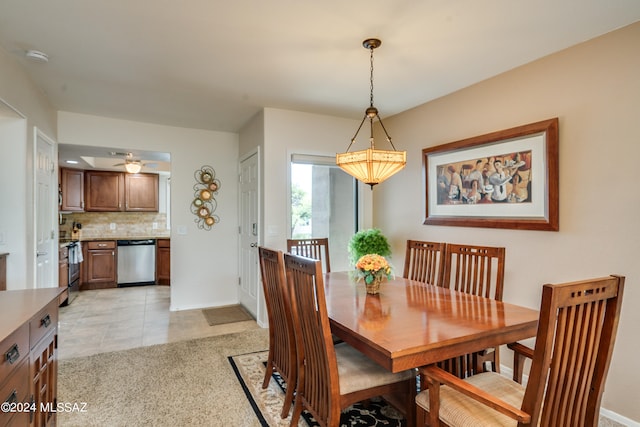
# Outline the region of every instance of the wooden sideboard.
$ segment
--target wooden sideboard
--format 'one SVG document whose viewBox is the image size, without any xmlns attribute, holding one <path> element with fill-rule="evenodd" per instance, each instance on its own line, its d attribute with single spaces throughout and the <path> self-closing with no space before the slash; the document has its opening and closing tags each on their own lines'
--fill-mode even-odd
<svg viewBox="0 0 640 427">
<path fill-rule="evenodd" d="M 6 258 L 8 254 L 9 253 L 0 253 L 0 291 L 2 291 L 6 290 Z"/>
<path fill-rule="evenodd" d="M 60 288 L 0 291 L 0 350 L 2 357 L 0 361 L 0 403 L 4 403 L 0 416 L 0 426 L 56 426 L 57 382 L 57 349 L 58 299 L 64 290 Z"/>
</svg>

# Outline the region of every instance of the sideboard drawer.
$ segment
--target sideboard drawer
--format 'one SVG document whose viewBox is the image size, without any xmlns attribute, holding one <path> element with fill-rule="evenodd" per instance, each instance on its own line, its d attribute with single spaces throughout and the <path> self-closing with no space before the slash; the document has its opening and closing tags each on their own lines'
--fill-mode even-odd
<svg viewBox="0 0 640 427">
<path fill-rule="evenodd" d="M 29 373 L 29 366 L 28 359 L 21 362 L 14 372 L 0 388 L 0 403 L 8 403 L 17 405 L 9 408 L 9 411 L 4 410 L 0 412 L 0 426 L 11 425 L 20 425 L 24 426 L 29 424 L 28 404 L 26 409 L 24 405 L 29 403 L 29 392 L 30 388 Z M 26 424 L 24 421 L 26 418 Z"/>
<path fill-rule="evenodd" d="M 50 303 L 34 317 L 32 319 L 29 324 L 30 334 L 30 348 L 33 348 L 48 332 L 56 329 L 58 321 L 58 305 L 57 307 L 58 300 L 56 299 Z"/>
<path fill-rule="evenodd" d="M 2 359 L 0 361 L 0 379 L 9 375 L 10 373 L 29 353 L 30 348 L 29 343 L 29 326 L 25 323 L 7 337 L 0 345 L 0 350 Z M 1 394 L 0 399 L 2 399 Z"/>
</svg>

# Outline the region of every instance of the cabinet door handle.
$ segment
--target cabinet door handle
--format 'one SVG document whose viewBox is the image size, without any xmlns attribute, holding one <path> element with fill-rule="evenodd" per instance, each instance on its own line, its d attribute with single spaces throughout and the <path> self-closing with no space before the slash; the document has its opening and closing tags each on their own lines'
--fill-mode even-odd
<svg viewBox="0 0 640 427">
<path fill-rule="evenodd" d="M 20 354 L 17 343 L 16 342 L 5 354 L 5 360 L 6 360 L 11 364 L 15 363 L 19 358 Z"/>
<path fill-rule="evenodd" d="M 5 403 L 9 404 L 13 404 L 17 402 L 18 397 L 17 396 L 17 390 L 15 389 L 13 389 L 12 393 L 6 398 Z"/>
<path fill-rule="evenodd" d="M 51 319 L 49 314 L 48 314 L 42 318 L 41 321 L 41 325 L 45 327 L 45 328 L 49 327 L 51 323 Z"/>
</svg>

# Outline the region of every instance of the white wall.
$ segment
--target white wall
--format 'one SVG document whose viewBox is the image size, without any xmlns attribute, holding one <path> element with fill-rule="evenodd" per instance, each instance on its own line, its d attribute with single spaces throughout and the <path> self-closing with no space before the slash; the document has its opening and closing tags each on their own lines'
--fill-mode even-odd
<svg viewBox="0 0 640 427">
<path fill-rule="evenodd" d="M 0 211 L 0 230 L 4 235 L 3 243 L 0 243 L 0 252 L 8 252 L 7 263 L 7 289 L 21 289 L 35 287 L 34 274 L 35 257 L 33 213 L 34 206 L 33 185 L 33 160 L 34 130 L 36 126 L 49 137 L 56 138 L 56 125 L 55 112 L 42 92 L 36 87 L 16 60 L 14 55 L 0 48 L 0 166 L 3 178 L 0 182 L 0 197 L 4 203 Z M 57 253 L 53 261 L 57 260 Z"/>
<path fill-rule="evenodd" d="M 257 147 L 261 147 L 261 196 L 260 207 L 262 215 L 260 227 L 260 244 L 275 249 L 286 250 L 286 239 L 288 238 L 290 207 L 290 158 L 292 153 L 331 156 L 346 149 L 360 121 L 327 116 L 279 109 L 268 108 L 256 116 L 240 131 L 240 149 L 241 157 L 253 152 Z M 363 223 L 368 226 L 371 222 L 371 192 L 368 187 L 361 186 L 360 191 L 363 196 L 360 208 Z M 264 300 L 260 291 L 259 322 L 267 323 L 264 307 Z"/>
<path fill-rule="evenodd" d="M 172 127 L 64 112 L 59 112 L 59 143 L 167 152 L 171 155 L 171 310 L 178 310 L 227 305 L 237 303 L 238 263 L 237 231 L 238 223 L 237 177 L 238 153 L 238 134 Z M 218 203 L 216 213 L 221 220 L 209 231 L 198 229 L 190 209 L 194 196 L 195 172 L 204 165 L 212 166 L 221 182 L 221 187 L 216 198 Z"/>
<path fill-rule="evenodd" d="M 264 245 L 278 249 L 286 249 L 286 239 L 288 238 L 290 201 L 289 194 L 290 157 L 292 153 L 333 156 L 338 152 L 345 151 L 360 121 L 315 114 L 268 108 L 264 113 L 265 137 L 263 163 L 263 200 L 265 201 L 263 215 L 265 235 Z M 365 225 L 369 223 L 371 200 L 371 192 L 368 186 L 361 185 L 359 189 L 364 201 L 361 206 Z M 366 148 L 360 145 L 352 147 L 352 151 Z"/>
<path fill-rule="evenodd" d="M 396 146 L 408 151 L 407 169 L 379 186 L 374 205 L 374 223 L 390 236 L 395 254 L 401 255 L 407 238 L 507 247 L 504 300 L 535 308 L 539 307 L 542 284 L 563 282 L 617 273 L 627 277 L 622 313 L 614 354 L 602 403 L 603 407 L 640 422 L 640 370 L 636 369 L 640 346 L 637 329 L 640 324 L 640 273 L 637 266 L 640 249 L 640 198 L 635 190 L 640 156 L 640 54 L 640 22 L 633 25 L 529 64 L 386 120 L 385 125 L 393 133 Z M 422 225 L 424 217 L 424 185 L 422 176 L 421 149 L 545 119 L 559 116 L 560 198 L 560 232 L 523 231 Z M 510 362 L 511 357 L 503 357 L 503 362 Z"/>
</svg>

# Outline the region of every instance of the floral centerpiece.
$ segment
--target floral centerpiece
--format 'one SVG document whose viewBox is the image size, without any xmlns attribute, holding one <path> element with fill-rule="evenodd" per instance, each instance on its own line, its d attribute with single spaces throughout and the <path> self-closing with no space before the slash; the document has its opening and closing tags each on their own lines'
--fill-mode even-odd
<svg viewBox="0 0 640 427">
<path fill-rule="evenodd" d="M 377 254 L 366 254 L 359 258 L 356 264 L 356 269 L 358 270 L 359 274 L 364 280 L 367 292 L 370 294 L 377 294 L 382 280 L 391 278 L 391 274 L 392 270 L 390 265 L 386 259 L 382 256 Z"/>
</svg>

